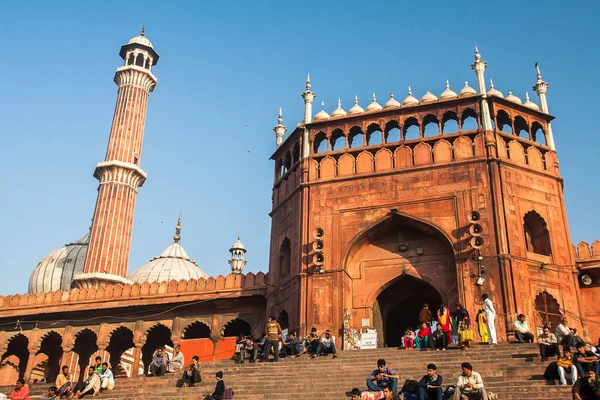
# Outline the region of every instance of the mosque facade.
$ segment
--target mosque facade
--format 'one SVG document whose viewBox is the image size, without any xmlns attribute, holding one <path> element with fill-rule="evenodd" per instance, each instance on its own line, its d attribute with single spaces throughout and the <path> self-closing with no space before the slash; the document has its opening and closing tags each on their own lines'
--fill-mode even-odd
<svg viewBox="0 0 600 400">
<path fill-rule="evenodd" d="M 340 101 L 331 115 L 323 109 L 312 116 L 315 96 L 309 76 L 304 93 L 304 119 L 287 134 L 281 111 L 274 129 L 276 141 L 271 234 L 268 273 L 243 273 L 246 249 L 239 237 L 230 250 L 231 274 L 210 278 L 186 252 L 181 244 L 182 219 L 178 219 L 172 243 L 159 255 L 130 274 L 128 261 L 136 196 L 146 179 L 141 162 L 147 102 L 158 80 L 152 72 L 160 57 L 143 32 L 120 48 L 124 64 L 117 69 L 114 80 L 119 89 L 105 160 L 97 164 L 94 175 L 100 181 L 91 232 L 44 257 L 31 273 L 28 294 L 0 296 L 0 385 L 12 384 L 17 377 L 52 380 L 65 363 L 80 377 L 90 358 L 98 355 L 110 362 L 117 375 L 133 376 L 146 370 L 155 347 L 180 345 L 187 358 L 199 353 L 202 362 L 232 356 L 237 335 L 260 335 L 267 315 L 276 315 L 283 328 L 298 329 L 302 335 L 313 327 L 332 330 L 346 350 L 361 347 L 357 339 L 364 329 L 376 329 L 378 346 L 396 346 L 405 328 L 414 322 L 423 302 L 431 306 L 463 304 L 474 318 L 481 305 L 481 294 L 488 293 L 498 312 L 496 323 L 500 340 L 511 340 L 512 323 L 520 312 L 529 318 L 531 326 L 556 325 L 564 315 L 587 338 L 600 335 L 600 243 L 571 245 L 559 166 L 546 95 L 548 87 L 538 67 L 533 89 L 539 98 L 539 106 L 526 95 L 524 102 L 509 91 L 506 96 L 492 84 L 485 89 L 485 63 L 477 50 L 472 66 L 477 83 L 454 92 L 448 83 L 439 97 L 430 92 L 417 99 L 410 90 L 401 102 L 393 95 L 381 106 L 375 96 L 364 110 L 356 97 L 347 112 Z"/>
</svg>

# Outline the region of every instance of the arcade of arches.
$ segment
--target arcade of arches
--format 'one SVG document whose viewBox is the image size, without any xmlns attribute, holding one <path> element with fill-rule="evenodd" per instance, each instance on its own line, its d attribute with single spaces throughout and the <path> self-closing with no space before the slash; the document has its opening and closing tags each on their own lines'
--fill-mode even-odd
<svg viewBox="0 0 600 400">
<path fill-rule="evenodd" d="M 19 378 L 53 381 L 60 371 L 60 365 L 68 365 L 76 378 L 82 381 L 85 368 L 97 355 L 110 364 L 116 376 L 134 376 L 147 371 L 155 349 L 164 345 L 169 353 L 175 344 L 179 344 L 187 361 L 194 355 L 198 355 L 203 362 L 232 357 L 235 347 L 235 343 L 239 335 L 259 335 L 264 326 L 264 317 L 252 315 L 237 316 L 232 314 L 198 319 L 187 319 L 176 317 L 172 320 L 127 322 L 115 325 L 109 324 L 81 327 L 68 326 L 58 329 L 33 329 L 20 333 L 0 332 L 0 386 L 11 385 Z"/>
<path fill-rule="evenodd" d="M 417 328 L 419 313 L 424 303 L 428 303 L 434 312 L 442 302 L 452 306 L 459 301 L 457 276 L 454 253 L 449 241 L 444 234 L 431 225 L 398 214 L 394 214 L 373 226 L 360 236 L 354 243 L 347 258 L 346 269 L 352 278 L 351 304 L 355 326 L 360 326 L 361 320 L 367 318 L 372 320 L 372 324 L 378 331 L 378 346 L 397 346 L 407 327 Z"/>
</svg>

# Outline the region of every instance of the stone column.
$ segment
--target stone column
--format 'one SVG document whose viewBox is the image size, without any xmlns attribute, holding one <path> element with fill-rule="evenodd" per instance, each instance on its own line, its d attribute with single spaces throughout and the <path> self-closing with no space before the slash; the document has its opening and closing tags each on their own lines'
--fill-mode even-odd
<svg viewBox="0 0 600 400">
<path fill-rule="evenodd" d="M 23 378 L 24 379 L 26 383 L 28 383 L 33 369 L 35 366 L 35 359 L 36 353 L 40 350 L 40 346 L 36 344 L 37 345 L 32 345 L 28 346 L 29 355 L 28 360 Z M 19 368 L 22 368 L 21 367 L 20 362 L 19 364 Z"/>
<path fill-rule="evenodd" d="M 138 376 L 140 360 L 141 360 L 142 349 L 143 343 L 139 342 L 135 343 L 134 342 L 133 361 L 131 369 L 131 374 L 130 378 L 136 377 Z"/>
</svg>

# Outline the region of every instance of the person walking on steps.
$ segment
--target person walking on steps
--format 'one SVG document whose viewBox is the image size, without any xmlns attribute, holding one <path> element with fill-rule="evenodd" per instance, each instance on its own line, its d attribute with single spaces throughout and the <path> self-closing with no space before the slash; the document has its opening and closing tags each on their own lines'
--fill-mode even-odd
<svg viewBox="0 0 600 400">
<path fill-rule="evenodd" d="M 492 302 L 489 298 L 487 294 L 482 294 L 482 297 L 486 322 L 486 326 L 488 334 L 490 344 L 497 344 L 496 330 L 495 325 L 496 311 Z"/>
</svg>

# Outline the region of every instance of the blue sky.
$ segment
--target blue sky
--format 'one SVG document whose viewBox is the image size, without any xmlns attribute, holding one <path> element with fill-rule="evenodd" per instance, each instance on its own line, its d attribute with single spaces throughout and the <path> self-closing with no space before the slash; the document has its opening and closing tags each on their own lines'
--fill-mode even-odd
<svg viewBox="0 0 600 400">
<path fill-rule="evenodd" d="M 597 5 L 592 2 L 573 4 L 561 1 L 493 2 L 368 2 L 182 1 L 57 1 L 3 1 L 0 12 L 0 45 L 3 61 L 0 65 L 0 148 L 2 192 L 0 199 L 0 294 L 26 292 L 30 272 L 45 254 L 84 235 L 89 227 L 96 197 L 97 182 L 92 175 L 96 163 L 104 158 L 117 93 L 112 78 L 121 61 L 118 55 L 120 46 L 139 33 L 142 23 L 161 58 L 153 71 L 160 81 L 149 100 L 142 165 L 149 178 L 138 194 L 130 262 L 130 273 L 171 244 L 178 213 L 183 212 L 182 245 L 209 275 L 227 274 L 228 250 L 238 233 L 249 250 L 247 271 L 267 270 L 273 164 L 269 159 L 276 143 L 272 130 L 279 106 L 283 107 L 284 123 L 291 128 L 303 118 L 302 92 L 307 71 L 311 74 L 317 104 L 324 100 L 328 111 L 334 110 L 338 95 L 348 110 L 355 94 L 366 107 L 373 91 L 383 103 L 391 91 L 401 100 L 409 84 L 418 98 L 428 90 L 440 94 L 447 78 L 456 92 L 466 79 L 476 86 L 471 66 L 475 44 L 488 64 L 486 74 L 505 95 L 509 89 L 522 98 L 535 82 L 534 62 L 539 61 L 544 79 L 550 82 L 548 97 L 550 112 L 558 118 L 553 123 L 573 242 L 599 238 L 598 125 L 592 118 L 599 106 Z"/>
</svg>

